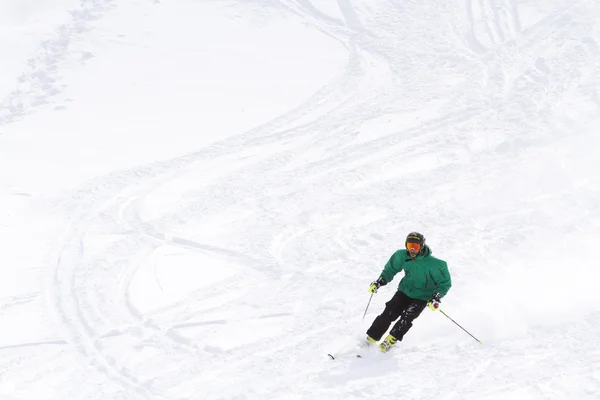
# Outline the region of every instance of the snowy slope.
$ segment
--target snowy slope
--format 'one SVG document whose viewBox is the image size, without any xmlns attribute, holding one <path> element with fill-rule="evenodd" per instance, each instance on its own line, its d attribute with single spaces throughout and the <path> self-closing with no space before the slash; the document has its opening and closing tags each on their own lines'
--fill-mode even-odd
<svg viewBox="0 0 600 400">
<path fill-rule="evenodd" d="M 0 399 L 446 399 L 597 399 L 600 395 L 600 298 L 596 295 L 599 273 L 593 251 L 600 235 L 600 134 L 600 8 L 595 2 L 495 0 L 470 1 L 298 0 L 241 1 L 61 0 L 49 9 L 45 2 L 0 0 L 0 35 L 15 39 L 0 41 L 0 206 Z M 393 354 L 330 360 L 325 355 L 358 339 L 394 292 L 399 277 L 375 296 L 363 322 L 368 286 L 410 230 L 423 231 L 436 256 L 448 261 L 454 284 L 442 308 L 484 343 L 477 343 L 443 316 L 426 310 Z"/>
</svg>

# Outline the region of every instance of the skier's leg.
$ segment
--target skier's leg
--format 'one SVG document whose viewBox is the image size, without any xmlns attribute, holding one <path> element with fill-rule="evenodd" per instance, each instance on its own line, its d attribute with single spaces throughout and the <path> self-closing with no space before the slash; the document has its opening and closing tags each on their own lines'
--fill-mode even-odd
<svg viewBox="0 0 600 400">
<path fill-rule="evenodd" d="M 397 291 L 395 295 L 387 302 L 383 313 L 376 317 L 371 326 L 366 332 L 369 337 L 378 341 L 379 341 L 388 329 L 392 322 L 394 322 L 400 315 L 406 304 L 410 299 L 402 291 Z"/>
<path fill-rule="evenodd" d="M 427 302 L 422 300 L 409 298 L 409 301 L 400 314 L 400 318 L 393 327 L 390 332 L 391 335 L 399 341 L 401 341 L 403 337 L 408 331 L 412 326 L 413 320 L 419 316 L 426 306 Z"/>
</svg>

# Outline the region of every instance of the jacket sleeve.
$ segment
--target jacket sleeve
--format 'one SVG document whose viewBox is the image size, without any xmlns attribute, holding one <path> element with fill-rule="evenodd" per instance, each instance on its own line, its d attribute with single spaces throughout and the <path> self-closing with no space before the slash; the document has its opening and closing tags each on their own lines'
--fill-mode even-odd
<svg viewBox="0 0 600 400">
<path fill-rule="evenodd" d="M 443 297 L 447 294 L 452 285 L 450 272 L 449 271 L 446 262 L 443 262 L 439 267 L 431 271 L 432 277 L 436 283 L 437 288 L 437 292 L 440 293 L 440 296 Z"/>
<path fill-rule="evenodd" d="M 387 284 L 388 283 L 391 282 L 396 274 L 403 270 L 403 258 L 401 254 L 400 255 L 401 251 L 396 251 L 390 258 L 386 264 L 379 278 L 383 278 Z"/>
</svg>

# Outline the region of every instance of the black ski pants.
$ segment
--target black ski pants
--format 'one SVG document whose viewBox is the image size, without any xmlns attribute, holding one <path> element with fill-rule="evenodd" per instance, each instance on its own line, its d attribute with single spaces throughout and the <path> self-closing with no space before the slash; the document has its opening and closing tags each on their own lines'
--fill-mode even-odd
<svg viewBox="0 0 600 400">
<path fill-rule="evenodd" d="M 374 339 L 379 341 L 388 329 L 392 322 L 398 319 L 390 332 L 399 342 L 412 326 L 413 320 L 419 316 L 426 306 L 427 302 L 423 300 L 415 299 L 409 297 L 401 291 L 397 291 L 395 295 L 387 302 L 383 313 L 376 317 L 371 326 L 367 331 L 367 335 Z"/>
</svg>

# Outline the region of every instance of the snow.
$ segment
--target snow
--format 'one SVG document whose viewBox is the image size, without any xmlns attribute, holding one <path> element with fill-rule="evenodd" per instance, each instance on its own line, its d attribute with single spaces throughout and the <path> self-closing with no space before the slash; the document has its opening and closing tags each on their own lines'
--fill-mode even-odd
<svg viewBox="0 0 600 400">
<path fill-rule="evenodd" d="M 600 74 L 599 9 L 594 2 L 538 1 L 391 2 L 386 0 L 124 1 L 0 1 L 0 128 L 0 399 L 396 399 L 597 399 L 600 393 L 600 304 L 595 246 L 600 237 L 599 94 Z M 484 343 L 479 344 L 441 314 L 425 310 L 393 353 L 330 359 L 325 354 L 353 346 L 393 294 L 400 276 L 374 296 L 365 319 L 361 319 L 369 298 L 367 288 L 409 231 L 423 231 L 434 254 L 448 262 L 454 285 L 442 304 L 444 311 Z"/>
<path fill-rule="evenodd" d="M 43 46 L 40 46 L 40 39 L 53 33 L 57 27 L 69 21 L 69 10 L 77 4 L 77 0 L 54 0 L 50 3 L 37 0 L 22 0 L 18 1 L 8 0 L 0 0 L 0 54 L 2 54 L 2 67 L 0 75 L 0 97 L 4 99 L 9 93 L 18 88 L 18 81 L 14 78 L 19 76 L 27 70 L 28 61 L 34 59 L 36 55 L 43 51 Z"/>
</svg>

